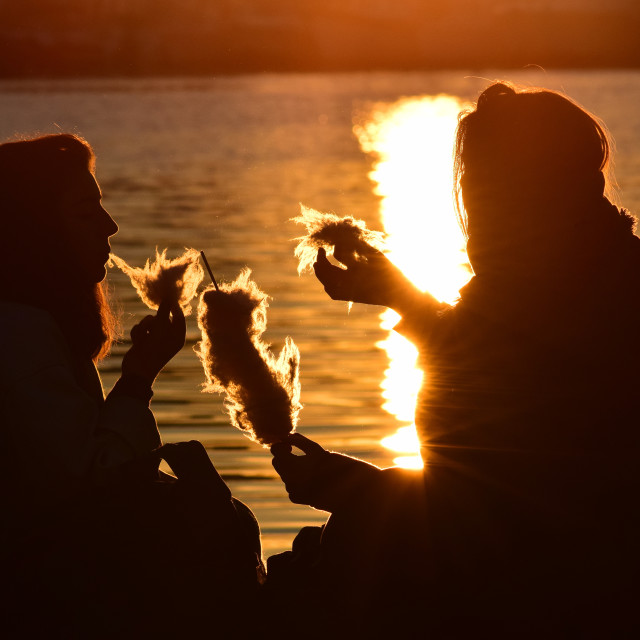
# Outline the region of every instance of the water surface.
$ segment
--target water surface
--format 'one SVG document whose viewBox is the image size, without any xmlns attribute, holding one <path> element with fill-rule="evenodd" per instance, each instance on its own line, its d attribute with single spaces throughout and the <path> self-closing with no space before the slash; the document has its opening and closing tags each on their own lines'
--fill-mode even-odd
<svg viewBox="0 0 640 640">
<path fill-rule="evenodd" d="M 421 149 L 434 151 L 433 131 L 416 127 L 410 142 L 385 155 L 381 147 L 364 143 L 362 128 L 397 112 L 398 106 L 446 96 L 462 104 L 474 98 L 490 78 L 508 78 L 564 90 L 604 120 L 617 143 L 616 166 L 621 201 L 632 210 L 640 210 L 640 111 L 640 72 L 522 72 L 517 74 L 495 71 L 474 75 L 457 72 L 333 74 L 272 74 L 219 78 L 0 82 L 0 137 L 71 130 L 89 139 L 98 154 L 97 171 L 106 205 L 121 227 L 112 249 L 133 265 L 141 265 L 157 246 L 175 255 L 186 246 L 205 250 L 218 280 L 234 279 L 242 267 L 249 266 L 261 288 L 272 296 L 266 337 L 277 351 L 290 334 L 302 352 L 302 411 L 300 430 L 326 447 L 354 455 L 386 467 L 398 456 L 379 442 L 410 423 L 411 408 L 404 399 L 401 414 L 390 409 L 380 385 L 388 379 L 389 357 L 380 344 L 389 337 L 388 323 L 382 328 L 379 308 L 354 307 L 349 314 L 345 304 L 330 301 L 312 276 L 297 276 L 292 239 L 303 231 L 290 221 L 302 204 L 364 219 L 372 228 L 383 229 L 388 209 L 408 211 L 407 223 L 441 208 L 428 200 L 433 188 L 420 178 L 435 173 L 436 167 L 447 175 L 452 161 L 446 144 L 427 160 Z M 163 372 L 155 387 L 153 408 L 165 441 L 199 439 L 208 447 L 212 460 L 238 496 L 254 510 L 262 526 L 266 555 L 288 548 L 296 531 L 305 524 L 322 523 L 327 514 L 290 504 L 283 487 L 270 465 L 270 454 L 229 427 L 220 397 L 201 393 L 202 369 L 192 349 L 199 336 L 194 316 L 188 318 L 188 345 Z M 129 284 L 119 272 L 108 275 L 127 330 L 146 313 Z M 398 188 L 390 193 L 379 169 L 388 160 L 404 160 L 414 191 L 399 205 Z M 102 367 L 105 388 L 113 385 L 127 341 L 126 337 Z M 439 260 L 426 273 L 444 275 L 451 266 Z M 409 249 L 432 255 L 426 238 Z M 394 379 L 402 381 L 411 364 L 400 364 Z"/>
</svg>

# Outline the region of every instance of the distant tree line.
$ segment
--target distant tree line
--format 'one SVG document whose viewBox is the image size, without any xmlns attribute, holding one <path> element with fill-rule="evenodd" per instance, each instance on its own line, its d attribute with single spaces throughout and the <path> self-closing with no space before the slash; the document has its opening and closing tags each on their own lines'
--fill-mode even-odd
<svg viewBox="0 0 640 640">
<path fill-rule="evenodd" d="M 551 12 L 522 3 L 493 0 L 456 0 L 433 2 L 405 0 L 400 4 L 391 0 L 325 0 L 316 3 L 293 0 L 65 0 L 0 0 L 0 77 L 30 77 L 132 75 L 172 75 L 277 71 L 513 67 L 536 64 L 548 67 L 640 67 L 640 5 L 620 2 L 602 10 L 556 9 Z"/>
</svg>

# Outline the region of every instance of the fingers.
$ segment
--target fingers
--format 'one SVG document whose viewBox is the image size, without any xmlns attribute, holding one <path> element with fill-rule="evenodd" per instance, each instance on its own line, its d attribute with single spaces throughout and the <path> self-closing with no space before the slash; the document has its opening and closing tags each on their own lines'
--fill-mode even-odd
<svg viewBox="0 0 640 640">
<path fill-rule="evenodd" d="M 184 313 L 180 305 L 176 304 L 171 308 L 172 320 L 172 325 L 178 335 L 182 335 L 186 334 L 186 321 Z"/>
<path fill-rule="evenodd" d="M 165 460 L 176 475 L 180 480 L 196 482 L 202 487 L 213 491 L 218 496 L 224 499 L 231 499 L 231 493 L 213 465 L 204 446 L 199 441 L 191 440 L 192 441 L 166 444 L 155 450 L 159 456 Z"/>
<path fill-rule="evenodd" d="M 324 284 L 324 280 L 325 274 L 330 274 L 331 270 L 336 267 L 329 262 L 326 256 L 326 252 L 324 248 L 319 248 L 316 261 L 313 266 L 316 277 Z"/>
<path fill-rule="evenodd" d="M 353 249 L 349 249 L 340 244 L 336 244 L 333 251 L 334 258 L 346 266 L 350 268 L 357 262 L 355 253 Z"/>
<path fill-rule="evenodd" d="M 291 454 L 292 450 L 292 446 L 287 442 L 279 442 L 274 444 L 270 447 L 270 451 L 274 457 L 282 456 L 284 455 Z"/>
<path fill-rule="evenodd" d="M 173 306 L 170 302 L 162 301 L 159 306 L 156 315 L 157 319 L 165 321 L 169 321 L 171 311 Z"/>
<path fill-rule="evenodd" d="M 155 320 L 155 316 L 147 315 L 138 323 L 131 329 L 130 334 L 131 340 L 134 344 L 138 342 L 144 338 L 148 333 L 153 325 Z"/>
<path fill-rule="evenodd" d="M 326 256 L 326 250 L 322 247 L 318 249 L 318 251 L 316 261 L 319 262 L 324 262 L 328 264 L 329 264 L 329 262 Z"/>
<path fill-rule="evenodd" d="M 318 455 L 326 453 L 326 451 L 321 445 L 299 433 L 293 433 L 288 438 L 287 442 L 296 447 L 308 455 Z"/>
<path fill-rule="evenodd" d="M 319 249 L 317 260 L 313 266 L 315 274 L 318 279 L 323 285 L 328 295 L 335 300 L 347 300 L 346 290 L 348 287 L 350 275 L 348 271 L 331 264 L 327 258 L 326 253 L 324 249 Z"/>
<path fill-rule="evenodd" d="M 198 441 L 193 440 L 189 441 L 174 443 L 166 443 L 154 451 L 169 464 L 174 471 L 179 472 L 183 468 L 196 465 L 196 463 L 204 461 L 208 463 L 209 459 L 205 447 Z"/>
<path fill-rule="evenodd" d="M 184 313 L 178 301 L 171 302 L 163 301 L 159 306 L 156 316 L 157 324 L 162 327 L 166 327 L 177 341 L 186 334 L 186 321 Z"/>
<path fill-rule="evenodd" d="M 147 315 L 136 325 L 145 331 L 149 331 L 150 329 L 153 325 L 155 321 L 155 317 L 152 315 Z"/>
<path fill-rule="evenodd" d="M 290 466 L 288 458 L 290 454 L 285 455 L 274 455 L 271 461 L 272 465 L 274 469 L 283 480 L 287 476 Z"/>
<path fill-rule="evenodd" d="M 159 321 L 165 323 L 171 323 L 177 330 L 183 327 L 186 327 L 186 323 L 184 313 L 178 301 L 171 302 L 167 301 L 163 301 L 159 306 L 155 317 Z"/>
<path fill-rule="evenodd" d="M 279 475 L 286 476 L 291 470 L 291 465 L 303 460 L 303 457 L 292 454 L 292 446 L 295 446 L 308 456 L 315 457 L 328 453 L 323 447 L 314 441 L 298 433 L 295 433 L 288 436 L 286 441 L 275 443 L 271 446 L 270 450 L 273 456 L 272 465 Z"/>
<path fill-rule="evenodd" d="M 160 305 L 155 316 L 151 315 L 146 316 L 137 324 L 131 329 L 131 337 L 134 342 L 149 333 L 163 332 L 166 327 L 170 328 L 172 333 L 178 336 L 186 333 L 186 321 L 183 310 L 178 303 L 163 302 Z"/>
</svg>

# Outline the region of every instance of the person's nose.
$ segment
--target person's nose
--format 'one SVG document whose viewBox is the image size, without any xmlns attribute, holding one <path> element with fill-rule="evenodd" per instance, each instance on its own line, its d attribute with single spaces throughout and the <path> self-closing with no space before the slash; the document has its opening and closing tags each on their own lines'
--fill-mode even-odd
<svg viewBox="0 0 640 640">
<path fill-rule="evenodd" d="M 101 207 L 102 211 L 102 227 L 105 233 L 108 237 L 113 236 L 118 231 L 119 227 L 115 221 L 104 207 Z"/>
</svg>

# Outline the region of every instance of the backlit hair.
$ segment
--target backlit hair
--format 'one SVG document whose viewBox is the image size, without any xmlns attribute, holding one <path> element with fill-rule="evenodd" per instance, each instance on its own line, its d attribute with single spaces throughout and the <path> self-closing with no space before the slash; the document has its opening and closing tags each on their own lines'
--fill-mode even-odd
<svg viewBox="0 0 640 640">
<path fill-rule="evenodd" d="M 461 182 L 467 168 L 473 165 L 475 174 L 488 186 L 504 192 L 521 193 L 523 199 L 541 202 L 559 198 L 574 199 L 602 195 L 603 188 L 610 190 L 610 142 L 605 126 L 598 119 L 569 98 L 557 92 L 538 88 L 519 88 L 507 83 L 500 82 L 490 85 L 479 97 L 475 107 L 461 114 L 457 129 L 454 157 L 454 187 L 457 212 L 463 231 L 467 231 L 467 220 L 463 205 Z"/>
</svg>

